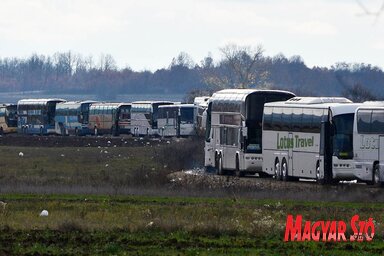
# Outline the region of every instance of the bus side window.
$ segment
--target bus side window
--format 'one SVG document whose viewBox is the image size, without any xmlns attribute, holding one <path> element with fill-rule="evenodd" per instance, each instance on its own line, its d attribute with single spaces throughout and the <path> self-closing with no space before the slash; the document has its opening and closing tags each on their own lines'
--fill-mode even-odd
<svg viewBox="0 0 384 256">
<path fill-rule="evenodd" d="M 272 130 L 275 130 L 280 131 L 282 127 L 281 122 L 282 113 L 282 109 L 280 108 L 275 108 L 273 113 L 272 116 Z"/>
<path fill-rule="evenodd" d="M 320 132 L 321 128 L 321 123 L 325 117 L 324 116 L 324 110 L 322 109 L 314 109 L 313 111 L 313 115 L 311 129 L 312 132 L 316 132 L 316 133 Z"/>
<path fill-rule="evenodd" d="M 383 134 L 384 132 L 384 111 L 382 110 L 373 110 L 372 114 L 371 131 L 373 133 L 379 134 Z"/>
<path fill-rule="evenodd" d="M 301 130 L 302 125 L 302 121 L 303 113 L 302 108 L 293 108 L 292 112 L 292 131 L 295 132 L 300 132 Z"/>
<path fill-rule="evenodd" d="M 264 109 L 264 113 L 263 128 L 265 130 L 271 130 L 272 128 L 272 109 L 274 108 L 270 107 L 268 107 Z"/>
<path fill-rule="evenodd" d="M 357 125 L 358 133 L 367 134 L 369 134 L 371 131 L 371 121 L 372 111 L 370 110 L 359 110 L 357 114 Z"/>
<path fill-rule="evenodd" d="M 281 130 L 288 131 L 290 131 L 292 126 L 292 109 L 290 108 L 286 108 L 284 109 L 283 110 L 282 117 L 281 122 L 282 120 Z"/>
</svg>

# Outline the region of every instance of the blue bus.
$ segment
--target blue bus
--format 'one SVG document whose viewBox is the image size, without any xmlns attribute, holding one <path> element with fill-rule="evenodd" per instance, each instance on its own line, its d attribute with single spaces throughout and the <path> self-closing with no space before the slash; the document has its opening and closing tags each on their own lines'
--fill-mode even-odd
<svg viewBox="0 0 384 256">
<path fill-rule="evenodd" d="M 18 133 L 31 134 L 55 134 L 55 118 L 56 104 L 62 102 L 66 101 L 62 99 L 23 99 L 18 101 L 17 107 L 18 123 Z"/>
<path fill-rule="evenodd" d="M 61 102 L 56 104 L 55 123 L 55 128 L 56 134 L 61 135 L 77 135 L 77 136 L 90 134 L 90 131 L 88 127 L 89 119 L 89 111 L 91 103 L 96 103 L 96 101 L 86 100 L 88 101 L 79 101 Z"/>
</svg>

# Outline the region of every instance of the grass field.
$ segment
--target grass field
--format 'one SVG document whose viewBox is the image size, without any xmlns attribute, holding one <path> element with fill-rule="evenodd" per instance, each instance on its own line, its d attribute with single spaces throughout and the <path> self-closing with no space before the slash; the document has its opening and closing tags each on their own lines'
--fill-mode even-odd
<svg viewBox="0 0 384 256">
<path fill-rule="evenodd" d="M 191 156 L 190 151 L 202 145 L 189 141 L 173 142 L 168 145 L 160 144 L 156 142 L 146 142 L 144 146 L 128 147 L 116 147 L 112 145 L 107 147 L 38 147 L 30 146 L 26 147 L 0 146 L 0 154 L 2 161 L 0 161 L 0 192 L 4 192 L 71 193 L 91 193 L 116 194 L 129 193 L 129 189 L 133 187 L 152 187 L 161 186 L 168 182 L 167 173 L 189 167 L 200 161 L 202 151 Z M 174 155 L 175 150 L 178 154 Z"/>
<path fill-rule="evenodd" d="M 53 254 L 115 254 L 119 255 L 130 254 L 221 255 L 219 254 L 248 255 L 262 254 L 269 255 L 366 255 L 381 254 L 384 249 L 381 221 L 384 217 L 384 204 L 335 203 L 301 202 L 269 200 L 239 200 L 235 201 L 228 199 L 130 196 L 85 196 L 63 195 L 2 195 L 1 198 L 8 203 L 6 209 L 1 213 L 0 228 L 0 254 L 28 254 L 32 255 Z M 283 242 L 286 214 L 302 214 L 305 220 L 330 220 L 334 219 L 347 221 L 355 214 L 359 214 L 362 220 L 372 216 L 376 221 L 375 229 L 376 233 L 373 242 L 366 243 Z M 49 217 L 38 217 L 43 208 L 49 211 Z"/>
<path fill-rule="evenodd" d="M 174 186 L 169 173 L 201 164 L 203 155 L 201 142 L 184 140 L 168 143 L 145 142 L 142 146 L 119 147 L 109 146 L 80 147 L 0 146 L 0 200 L 7 203 L 5 208 L 0 208 L 0 255 L 165 255 L 373 255 L 381 255 L 384 250 L 383 235 L 384 203 L 380 203 L 379 190 L 360 189 L 358 200 L 348 197 L 354 187 L 331 187 L 324 189 L 313 184 L 294 184 L 274 182 L 267 179 L 237 179 L 211 176 L 213 183 L 207 183 L 203 175 Z M 304 220 L 343 220 L 347 223 L 355 213 L 365 220 L 371 217 L 375 220 L 375 236 L 373 242 L 350 243 L 283 242 L 287 214 L 302 214 Z M 327 200 L 308 201 L 306 194 L 313 193 L 331 195 L 336 191 L 341 199 L 344 192 L 348 202 L 334 202 Z M 279 192 L 284 195 L 287 189 L 291 189 L 290 193 L 299 193 L 293 200 L 279 200 Z M 40 217 L 39 213 L 44 209 L 49 211 L 49 217 Z M 274 188 L 273 200 L 268 188 Z M 242 182 L 248 185 L 241 187 L 235 185 Z M 261 183 L 256 190 L 252 185 Z M 360 194 L 369 194 L 363 198 Z"/>
</svg>

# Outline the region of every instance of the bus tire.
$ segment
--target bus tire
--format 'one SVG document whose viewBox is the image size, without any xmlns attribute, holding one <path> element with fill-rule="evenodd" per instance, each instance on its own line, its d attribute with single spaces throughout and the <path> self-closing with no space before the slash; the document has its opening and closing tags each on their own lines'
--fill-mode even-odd
<svg viewBox="0 0 384 256">
<path fill-rule="evenodd" d="M 380 179 L 380 169 L 379 164 L 376 163 L 374 166 L 372 174 L 372 185 L 376 187 L 378 187 L 382 186 L 383 183 L 382 182 Z"/>
<path fill-rule="evenodd" d="M 320 176 L 320 164 L 318 161 L 316 164 L 316 182 L 321 185 L 324 185 L 325 181 L 324 183 L 324 179 L 321 179 Z"/>
<path fill-rule="evenodd" d="M 237 154 L 236 156 L 236 163 L 235 176 L 239 177 L 243 177 L 245 175 L 243 174 L 245 173 L 241 172 L 239 164 L 239 158 Z"/>
<path fill-rule="evenodd" d="M 288 167 L 285 157 L 282 161 L 281 168 L 281 179 L 284 181 L 289 181 L 288 168 Z"/>
<path fill-rule="evenodd" d="M 4 132 L 3 127 L 0 127 L 0 135 L 3 136 L 4 134 Z"/>
<path fill-rule="evenodd" d="M 275 160 L 274 169 L 274 176 L 276 180 L 281 180 L 281 176 L 280 163 L 278 159 Z"/>
<path fill-rule="evenodd" d="M 75 129 L 75 136 L 79 136 L 79 132 L 77 126 Z"/>
<path fill-rule="evenodd" d="M 217 173 L 219 175 L 224 175 L 224 172 L 222 164 L 222 158 L 220 154 L 218 157 L 217 169 L 216 167 Z"/>
<path fill-rule="evenodd" d="M 44 128 L 40 127 L 40 131 L 39 132 L 40 136 L 43 136 L 43 129 Z"/>
</svg>

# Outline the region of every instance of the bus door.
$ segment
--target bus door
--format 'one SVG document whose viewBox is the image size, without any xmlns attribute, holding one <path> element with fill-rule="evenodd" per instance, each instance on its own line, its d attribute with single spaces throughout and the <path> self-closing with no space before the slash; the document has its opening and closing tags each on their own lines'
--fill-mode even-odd
<svg viewBox="0 0 384 256">
<path fill-rule="evenodd" d="M 381 182 L 384 181 L 384 149 L 384 136 L 379 136 L 379 150 L 378 148 L 379 154 L 379 164 L 380 180 Z"/>
<path fill-rule="evenodd" d="M 316 170 L 316 174 L 319 171 L 318 176 L 319 174 L 318 181 L 323 184 L 327 184 L 331 183 L 332 179 L 332 165 L 333 167 L 332 160 L 333 151 L 332 138 L 332 126 L 329 120 L 325 121 L 321 121 L 320 139 L 320 154 L 319 169 L 320 170 Z"/>
<path fill-rule="evenodd" d="M 287 165 L 288 169 L 288 175 L 293 175 L 293 145 L 289 147 L 288 148 L 288 157 L 287 161 L 288 167 Z M 289 141 L 292 141 L 293 139 L 293 134 L 291 133 L 288 134 Z"/>
</svg>

